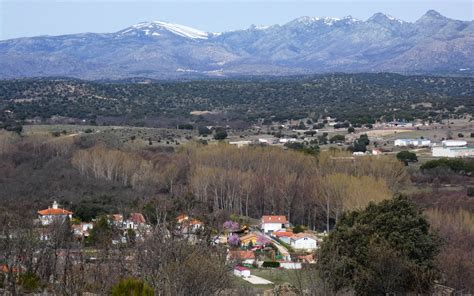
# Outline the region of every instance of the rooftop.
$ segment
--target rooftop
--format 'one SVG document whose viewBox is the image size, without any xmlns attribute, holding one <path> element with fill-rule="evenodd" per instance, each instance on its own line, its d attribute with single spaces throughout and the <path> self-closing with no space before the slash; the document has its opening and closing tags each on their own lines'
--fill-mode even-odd
<svg viewBox="0 0 474 296">
<path fill-rule="evenodd" d="M 281 223 L 283 224 L 288 222 L 286 216 L 280 215 L 265 215 L 263 216 L 262 217 L 262 222 L 265 223 Z"/>
</svg>

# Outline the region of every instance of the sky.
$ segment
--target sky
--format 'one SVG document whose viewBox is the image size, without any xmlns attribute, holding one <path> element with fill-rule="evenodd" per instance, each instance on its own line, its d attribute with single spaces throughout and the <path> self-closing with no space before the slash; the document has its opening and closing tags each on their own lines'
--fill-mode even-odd
<svg viewBox="0 0 474 296">
<path fill-rule="evenodd" d="M 450 18 L 465 20 L 473 20 L 474 12 L 474 0 L 351 0 L 222 0 L 143 0 L 139 1 L 119 0 L 0 0 L 0 40 L 41 35 L 56 35 L 89 32 L 114 32 L 143 21 L 161 20 L 189 26 L 209 32 L 221 32 L 249 28 L 252 24 L 259 25 L 283 24 L 300 16 L 331 17 L 343 17 L 348 15 L 364 20 L 377 12 L 382 12 L 407 21 L 415 21 L 429 9 L 433 9 Z"/>
</svg>

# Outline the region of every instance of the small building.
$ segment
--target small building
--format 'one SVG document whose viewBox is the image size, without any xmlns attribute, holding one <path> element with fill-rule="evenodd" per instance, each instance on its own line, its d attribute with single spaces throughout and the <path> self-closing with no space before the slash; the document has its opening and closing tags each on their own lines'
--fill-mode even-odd
<svg viewBox="0 0 474 296">
<path fill-rule="evenodd" d="M 146 221 L 144 217 L 141 213 L 131 213 L 129 218 L 128 219 L 124 221 L 124 228 L 127 229 L 131 229 L 136 230 L 141 226 L 146 224 Z"/>
<path fill-rule="evenodd" d="M 176 218 L 177 224 L 177 230 L 182 234 L 191 234 L 196 232 L 204 227 L 204 223 L 201 221 L 197 219 L 193 219 L 188 216 L 189 215 L 184 214 L 180 215 Z"/>
<path fill-rule="evenodd" d="M 239 148 L 243 147 L 248 146 L 253 142 L 251 141 L 246 140 L 248 141 L 243 140 L 245 141 L 237 141 L 229 142 L 230 145 L 235 145 Z"/>
<path fill-rule="evenodd" d="M 474 147 L 468 147 L 466 141 L 462 140 L 446 140 L 442 142 L 442 146 L 438 147 L 432 147 L 432 156 L 435 157 L 460 158 L 465 158 L 474 157 Z"/>
<path fill-rule="evenodd" d="M 277 230 L 284 229 L 285 229 L 288 222 L 286 216 L 280 215 L 263 215 L 261 219 L 261 227 L 264 233 L 271 233 Z"/>
<path fill-rule="evenodd" d="M 38 214 L 38 218 L 41 224 L 41 225 L 46 226 L 51 224 L 56 221 L 60 221 L 63 222 L 67 219 L 72 219 L 73 212 L 61 208 L 60 209 L 58 204 L 55 200 L 52 205 L 52 207 L 48 207 L 48 209 L 41 210 L 37 212 Z"/>
<path fill-rule="evenodd" d="M 123 215 L 119 214 L 113 214 L 109 216 L 110 220 L 113 225 L 117 227 L 122 228 L 124 220 L 123 219 Z"/>
<path fill-rule="evenodd" d="M 240 238 L 240 242 L 242 246 L 247 246 L 251 245 L 255 246 L 257 243 L 257 235 L 254 233 L 250 233 L 245 235 L 241 237 Z"/>
<path fill-rule="evenodd" d="M 249 250 L 229 250 L 227 256 L 227 261 L 233 262 L 237 262 L 243 264 L 247 264 L 251 265 L 254 264 L 256 258 L 254 252 Z"/>
<path fill-rule="evenodd" d="M 314 236 L 310 234 L 306 233 L 299 233 L 290 238 L 290 245 L 293 249 L 298 250 L 304 250 L 311 251 L 319 248 L 319 244 L 318 239 Z"/>
<path fill-rule="evenodd" d="M 234 267 L 234 275 L 241 277 L 243 277 L 247 278 L 251 276 L 251 274 L 250 269 L 242 266 L 238 266 L 238 265 Z"/>
<path fill-rule="evenodd" d="M 432 156 L 435 157 L 460 158 L 469 158 L 474 157 L 474 147 L 433 147 L 432 150 Z"/>
<path fill-rule="evenodd" d="M 463 140 L 446 140 L 442 141 L 442 146 L 445 147 L 466 147 L 467 145 L 467 141 Z"/>
<path fill-rule="evenodd" d="M 430 140 L 420 139 L 396 139 L 394 142 L 394 146 L 403 147 L 411 146 L 418 147 L 427 147 L 431 146 L 431 142 Z"/>
<path fill-rule="evenodd" d="M 287 244 L 290 244 L 290 240 L 294 235 L 294 233 L 289 231 L 276 231 L 272 233 L 272 236 L 276 237 L 278 239 L 283 242 Z"/>
</svg>

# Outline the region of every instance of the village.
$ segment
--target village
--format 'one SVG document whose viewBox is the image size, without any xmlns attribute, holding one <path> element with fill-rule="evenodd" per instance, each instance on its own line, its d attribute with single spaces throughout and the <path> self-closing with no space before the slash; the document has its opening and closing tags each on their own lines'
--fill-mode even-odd
<svg viewBox="0 0 474 296">
<path fill-rule="evenodd" d="M 242 219 L 236 217 L 223 223 L 221 233 L 217 233 L 213 230 L 212 244 L 226 249 L 226 263 L 230 272 L 237 277 L 254 285 L 272 285 L 271 281 L 252 274 L 260 269 L 293 270 L 302 269 L 305 264 L 316 264 L 316 251 L 320 246 L 327 233 L 307 230 L 305 226 L 299 225 L 293 226 L 288 220 L 286 216 L 278 215 L 264 215 L 254 223 L 239 223 Z M 75 240 L 87 243 L 94 236 L 94 232 L 104 219 L 108 225 L 114 229 L 114 236 L 110 237 L 110 244 L 133 247 L 133 245 L 145 242 L 152 233 L 153 226 L 147 222 L 143 214 L 139 213 L 131 213 L 127 216 L 120 214 L 114 214 L 94 219 L 90 222 L 82 222 L 75 218 L 74 213 L 61 207 L 55 200 L 49 208 L 37 211 L 38 217 L 35 222 L 40 240 L 47 242 L 60 224 L 69 227 Z M 178 236 L 191 243 L 195 243 L 202 238 L 201 234 L 207 226 L 201 221 L 186 214 L 181 214 L 175 218 L 172 233 L 167 230 L 167 236 Z M 90 261 L 99 259 L 91 257 Z"/>
</svg>

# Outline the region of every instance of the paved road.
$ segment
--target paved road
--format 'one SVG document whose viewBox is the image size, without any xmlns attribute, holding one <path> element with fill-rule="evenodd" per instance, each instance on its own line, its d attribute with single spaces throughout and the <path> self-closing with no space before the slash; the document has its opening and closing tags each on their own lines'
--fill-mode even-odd
<svg viewBox="0 0 474 296">
<path fill-rule="evenodd" d="M 269 235 L 262 233 L 264 232 L 259 231 L 260 234 L 264 236 L 271 241 L 273 245 L 277 248 L 280 253 L 285 261 L 291 261 L 291 257 L 289 251 L 275 239 Z"/>
<path fill-rule="evenodd" d="M 287 261 L 291 261 L 291 257 L 289 251 L 282 245 L 276 240 L 272 237 L 267 235 L 264 235 L 269 239 L 270 239 L 273 244 L 278 250 L 283 257 L 284 260 Z"/>
<path fill-rule="evenodd" d="M 274 246 L 275 244 L 275 246 L 283 257 L 284 260 L 287 261 L 291 261 L 291 257 L 289 251 L 275 239 L 272 237 L 262 232 L 262 231 L 255 227 L 253 227 L 252 230 L 257 232 L 259 234 L 264 236 L 271 241 Z"/>
</svg>

